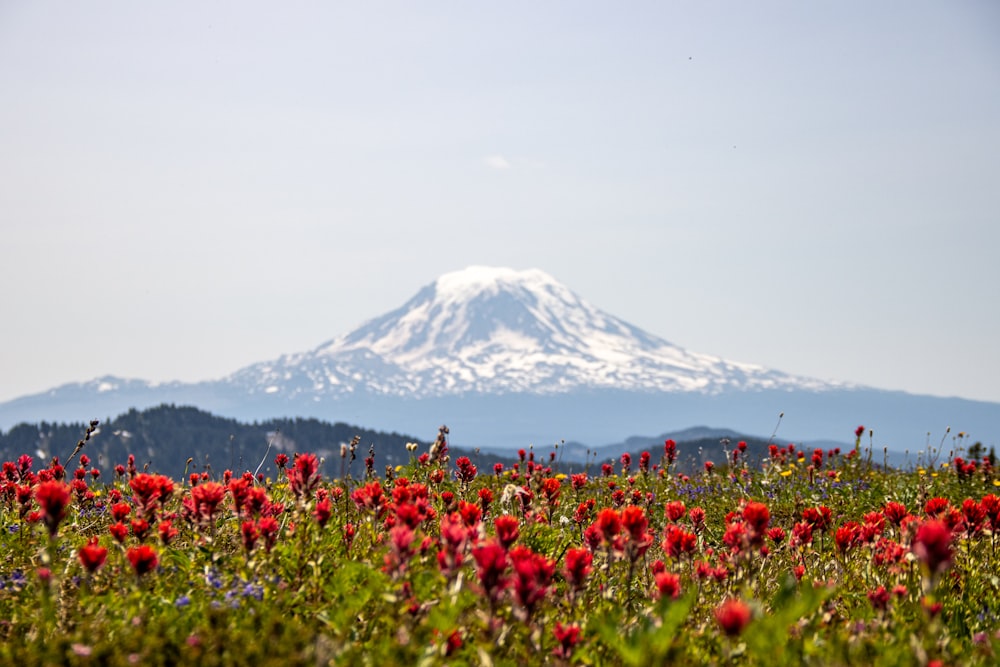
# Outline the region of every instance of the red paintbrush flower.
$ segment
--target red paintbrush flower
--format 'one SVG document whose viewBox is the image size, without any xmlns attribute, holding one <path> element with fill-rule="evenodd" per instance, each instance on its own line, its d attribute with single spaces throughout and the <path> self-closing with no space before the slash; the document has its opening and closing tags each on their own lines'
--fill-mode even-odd
<svg viewBox="0 0 1000 667">
<path fill-rule="evenodd" d="M 621 532 L 622 526 L 621 516 L 618 511 L 610 508 L 603 508 L 598 514 L 594 524 L 597 528 L 604 542 L 608 544 L 612 543 L 617 535 Z"/>
<path fill-rule="evenodd" d="M 179 532 L 172 524 L 172 520 L 164 519 L 159 524 L 157 528 L 158 534 L 162 544 L 165 546 L 170 544 Z"/>
<path fill-rule="evenodd" d="M 261 517 L 257 523 L 257 528 L 264 540 L 265 547 L 265 551 L 269 553 L 273 547 L 276 541 L 280 527 L 278 521 L 272 516 Z"/>
<path fill-rule="evenodd" d="M 320 482 L 320 476 L 318 472 L 319 462 L 314 454 L 305 453 L 295 455 L 293 467 L 287 470 L 287 476 L 291 490 L 296 497 L 310 497 L 313 491 Z"/>
<path fill-rule="evenodd" d="M 668 520 L 672 522 L 679 521 L 686 514 L 686 507 L 684 503 L 678 500 L 679 501 L 670 501 L 665 504 L 665 515 Z"/>
<path fill-rule="evenodd" d="M 742 514 L 744 520 L 750 529 L 750 538 L 752 542 L 757 543 L 762 541 L 769 524 L 770 518 L 769 508 L 766 504 L 759 502 L 750 502 L 744 508 Z"/>
<path fill-rule="evenodd" d="M 803 512 L 803 519 L 811 525 L 813 529 L 823 532 L 828 529 L 832 522 L 832 513 L 829 507 L 822 506 L 811 508 L 806 508 Z"/>
<path fill-rule="evenodd" d="M 321 500 L 317 501 L 313 514 L 314 517 L 321 528 L 325 526 L 332 514 L 332 506 L 329 498 L 324 498 Z"/>
<path fill-rule="evenodd" d="M 519 538 L 519 522 L 517 518 L 509 515 L 503 515 L 498 517 L 494 520 L 494 524 L 497 538 L 502 546 L 507 550 Z"/>
<path fill-rule="evenodd" d="M 559 644 L 552 652 L 555 656 L 567 661 L 571 658 L 574 648 L 578 642 L 581 633 L 581 629 L 579 625 L 574 623 L 564 626 L 561 622 L 557 622 L 553 629 L 553 633 Z"/>
<path fill-rule="evenodd" d="M 567 550 L 564 559 L 564 575 L 571 588 L 578 591 L 584 587 L 587 576 L 592 572 L 593 555 L 587 548 L 571 548 Z"/>
<path fill-rule="evenodd" d="M 715 617 L 719 625 L 726 635 L 732 637 L 740 636 L 751 620 L 751 610 L 745 603 L 740 600 L 734 599 L 728 599 L 719 606 L 715 611 Z"/>
<path fill-rule="evenodd" d="M 89 540 L 87 544 L 79 549 L 77 554 L 80 562 L 87 571 L 92 574 L 102 567 L 105 562 L 107 554 L 107 549 L 98 544 L 98 538 L 95 536 Z"/>
<path fill-rule="evenodd" d="M 492 608 L 500 599 L 509 582 L 505 574 L 507 567 L 507 550 L 495 541 L 487 541 L 472 549 L 472 554 L 477 566 L 477 576 L 485 594 Z"/>
<path fill-rule="evenodd" d="M 523 546 L 516 546 L 510 552 L 510 557 L 515 575 L 513 584 L 515 597 L 524 609 L 526 616 L 530 618 L 537 603 L 541 601 L 549 591 L 550 585 L 555 572 L 555 563 L 541 554 L 537 554 L 527 547 Z"/>
<path fill-rule="evenodd" d="M 158 564 L 158 556 L 155 550 L 148 545 L 139 545 L 141 546 L 131 548 L 126 552 L 126 556 L 137 576 L 140 577 L 154 570 Z"/>
<path fill-rule="evenodd" d="M 39 484 L 35 491 L 35 497 L 41 509 L 41 516 L 51 536 L 55 536 L 58 530 L 59 523 L 65 518 L 71 495 L 69 486 L 57 481 L 47 481 Z"/>
<path fill-rule="evenodd" d="M 922 523 L 918 529 L 911 548 L 914 554 L 927 568 L 931 574 L 935 574 L 948 568 L 952 561 L 953 555 L 951 544 L 951 533 L 946 525 L 942 521 L 931 519 Z"/>
<path fill-rule="evenodd" d="M 219 483 L 210 481 L 193 488 L 190 493 L 194 512 L 194 520 L 203 525 L 207 525 L 213 522 L 225 495 L 226 487 Z"/>
<path fill-rule="evenodd" d="M 655 575 L 656 592 L 660 598 L 665 597 L 675 599 L 679 597 L 681 592 L 680 578 L 677 574 L 665 572 L 660 572 Z"/>
<path fill-rule="evenodd" d="M 109 526 L 109 531 L 118 543 L 123 543 L 127 537 L 128 533 L 128 528 L 123 522 L 118 522 Z"/>
<path fill-rule="evenodd" d="M 137 514 L 141 517 L 151 517 L 169 498 L 173 494 L 174 488 L 173 480 L 163 475 L 140 473 L 130 480 L 129 485 L 134 494 Z"/>
</svg>

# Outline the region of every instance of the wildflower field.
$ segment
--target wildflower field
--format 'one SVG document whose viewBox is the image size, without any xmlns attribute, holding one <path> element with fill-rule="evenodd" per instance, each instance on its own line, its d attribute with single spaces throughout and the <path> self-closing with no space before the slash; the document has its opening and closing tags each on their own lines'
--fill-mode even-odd
<svg viewBox="0 0 1000 667">
<path fill-rule="evenodd" d="M 763 465 L 747 465 L 736 442 L 723 460 L 680 473 L 684 453 L 671 441 L 650 444 L 648 453 L 574 470 L 560 470 L 558 452 L 521 451 L 516 465 L 449 458 L 444 428 L 429 452 L 414 451 L 406 466 L 336 478 L 310 453 L 276 455 L 277 477 L 231 470 L 217 477 L 195 471 L 183 481 L 136 469 L 132 458 L 101 470 L 88 458 L 84 440 L 63 464 L 24 457 L 4 463 L 0 477 L 0 663 L 24 665 L 206 664 L 607 665 L 694 664 L 801 665 L 996 665 L 1000 641 L 1000 589 L 996 545 L 1000 522 L 1000 482 L 991 457 L 962 458 L 962 449 L 894 471 L 874 463 L 860 427 L 852 450 L 806 450 L 773 444 Z"/>
</svg>

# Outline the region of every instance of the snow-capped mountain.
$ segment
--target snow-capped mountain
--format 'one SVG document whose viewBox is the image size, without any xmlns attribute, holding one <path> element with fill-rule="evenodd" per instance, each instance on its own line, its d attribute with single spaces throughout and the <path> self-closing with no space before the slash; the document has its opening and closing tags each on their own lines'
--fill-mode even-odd
<svg viewBox="0 0 1000 667">
<path fill-rule="evenodd" d="M 273 393 L 288 397 L 306 394 L 332 396 L 361 391 L 412 398 L 465 394 L 566 393 L 583 389 L 717 393 L 726 390 L 799 389 L 819 390 L 833 388 L 833 384 L 690 352 L 639 329 L 591 305 L 549 275 L 537 269 L 518 271 L 504 268 L 474 267 L 443 275 L 400 307 L 310 351 L 247 367 L 227 379 L 247 391 Z"/>
<path fill-rule="evenodd" d="M 447 423 L 458 445 L 506 447 L 563 440 L 602 445 L 639 433 L 662 433 L 704 423 L 767 437 L 782 413 L 782 429 L 806 439 L 852 440 L 857 424 L 874 426 L 877 446 L 916 451 L 927 445 L 928 434 L 942 435 L 949 426 L 993 445 L 1000 434 L 1000 404 L 922 396 L 804 378 L 685 350 L 595 308 L 542 271 L 474 267 L 441 276 L 400 307 L 310 351 L 251 365 L 219 380 L 196 383 L 152 383 L 107 376 L 0 403 L 0 429 L 22 422 L 90 421 L 165 403 L 194 406 L 243 421 L 287 417 L 312 417 L 432 438 L 440 424 Z"/>
</svg>

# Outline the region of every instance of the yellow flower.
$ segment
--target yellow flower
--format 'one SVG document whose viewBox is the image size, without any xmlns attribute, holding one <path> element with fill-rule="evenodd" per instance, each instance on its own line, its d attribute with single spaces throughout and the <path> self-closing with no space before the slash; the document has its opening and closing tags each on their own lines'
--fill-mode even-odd
<svg viewBox="0 0 1000 667">
<path fill-rule="evenodd" d="M 996 479 L 994 479 L 992 483 L 994 487 L 1000 487 L 1000 480 Z"/>
<path fill-rule="evenodd" d="M 926 470 L 922 468 L 919 468 L 917 471 L 918 475 L 922 476 L 926 475 Z"/>
<path fill-rule="evenodd" d="M 791 475 L 793 471 L 789 470 L 785 470 L 780 473 L 780 475 L 783 477 L 787 477 Z"/>
<path fill-rule="evenodd" d="M 565 479 L 566 479 L 567 475 L 563 473 L 559 473 L 555 475 L 556 479 L 561 481 Z"/>
</svg>

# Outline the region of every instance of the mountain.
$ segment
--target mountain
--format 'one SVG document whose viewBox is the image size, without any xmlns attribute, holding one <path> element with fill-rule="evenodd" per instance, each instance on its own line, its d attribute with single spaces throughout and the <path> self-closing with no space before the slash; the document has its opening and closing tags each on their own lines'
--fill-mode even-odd
<svg viewBox="0 0 1000 667">
<path fill-rule="evenodd" d="M 544 447 L 561 441 L 616 442 L 633 433 L 663 433 L 697 424 L 721 424 L 745 434 L 769 434 L 783 412 L 781 439 L 850 441 L 858 423 L 875 428 L 876 446 L 915 451 L 961 431 L 992 446 L 1000 435 L 1000 404 L 914 395 L 807 378 L 685 350 L 598 309 L 542 271 L 472 267 L 439 277 L 403 305 L 311 350 L 248 366 L 218 380 L 196 383 L 153 383 L 109 377 L 67 385 L 0 404 L 0 429 L 24 421 L 79 421 L 165 403 L 192 405 L 229 417 L 250 420 L 294 416 L 360 423 L 382 430 L 416 433 L 429 440 L 442 422 L 448 424 L 456 441 L 474 447 L 518 448 L 533 442 Z"/>
<path fill-rule="evenodd" d="M 827 389 L 835 385 L 688 351 L 641 330 L 592 306 L 542 271 L 474 267 L 445 275 L 422 289 L 402 306 L 308 352 L 250 366 L 234 374 L 228 381 L 249 393 L 262 391 L 289 397 L 300 395 L 339 397 L 362 388 L 373 394 L 417 398 L 470 394 L 563 394 L 581 390 L 608 389 L 632 391 L 717 393 L 728 390 L 786 389 Z"/>
</svg>

